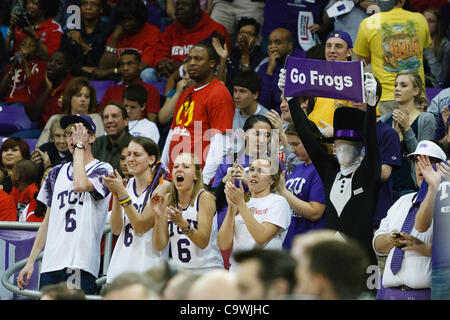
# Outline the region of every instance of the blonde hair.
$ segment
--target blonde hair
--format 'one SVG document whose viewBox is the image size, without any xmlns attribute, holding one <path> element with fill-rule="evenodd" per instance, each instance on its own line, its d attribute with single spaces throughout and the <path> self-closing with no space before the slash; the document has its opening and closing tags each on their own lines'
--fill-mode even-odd
<svg viewBox="0 0 450 320">
<path fill-rule="evenodd" d="M 197 179 L 194 184 L 194 187 L 190 199 L 190 205 L 193 206 L 196 198 L 199 193 L 203 188 L 203 179 L 201 165 L 193 153 L 181 152 L 177 157 L 177 158 L 185 154 L 189 155 L 194 164 L 195 168 L 195 175 Z M 169 206 L 177 207 L 178 199 L 178 192 L 174 185 L 173 180 L 171 183 L 169 196 L 168 203 Z"/>
<path fill-rule="evenodd" d="M 269 166 L 271 169 L 273 165 L 277 168 L 276 172 L 271 174 L 271 176 L 274 182 L 271 184 L 270 189 L 271 193 L 275 193 L 277 189 L 277 186 L 280 180 L 281 174 L 281 170 L 279 162 L 277 158 L 276 157 L 272 157 L 262 156 L 264 157 L 259 157 L 250 162 L 250 167 L 254 161 L 259 160 L 265 160 L 269 162 Z M 272 162 L 276 161 L 276 163 Z"/>
<path fill-rule="evenodd" d="M 417 71 L 411 70 L 403 70 L 396 74 L 396 80 L 399 76 L 404 75 L 408 76 L 412 83 L 414 88 L 415 88 L 419 89 L 419 93 L 415 96 L 414 97 L 414 103 L 416 108 L 419 109 L 423 110 L 425 112 L 428 106 L 429 102 L 424 93 L 424 84 L 421 77 Z"/>
</svg>

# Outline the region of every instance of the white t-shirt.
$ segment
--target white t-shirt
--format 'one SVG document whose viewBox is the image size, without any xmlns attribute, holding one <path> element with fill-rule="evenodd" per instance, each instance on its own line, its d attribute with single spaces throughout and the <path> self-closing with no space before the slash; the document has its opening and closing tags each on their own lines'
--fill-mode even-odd
<svg viewBox="0 0 450 320">
<path fill-rule="evenodd" d="M 124 272 L 133 272 L 142 273 L 159 264 L 163 261 L 163 251 L 159 251 L 154 248 L 152 242 L 152 236 L 153 228 L 143 234 L 136 234 L 128 218 L 122 208 L 123 226 L 121 232 L 114 248 L 107 274 L 107 283 L 111 283 L 117 276 Z M 148 188 L 139 195 L 136 192 L 136 183 L 135 178 L 131 178 L 128 182 L 127 187 L 127 192 L 131 199 L 133 204 L 139 213 L 143 211 L 144 201 Z M 150 200 L 150 197 L 148 197 L 147 204 Z"/>
<path fill-rule="evenodd" d="M 262 247 L 266 249 L 276 249 L 281 250 L 291 219 L 290 207 L 289 204 L 285 198 L 277 194 L 272 193 L 267 196 L 260 198 L 252 198 L 247 202 L 247 206 L 255 219 L 260 223 L 268 222 L 280 227 L 280 228 L 276 235 Z M 243 250 L 249 250 L 257 247 L 257 245 L 247 228 L 241 215 L 237 214 L 234 221 L 233 252 Z M 230 262 L 232 267 L 234 261 L 231 256 Z"/>
<path fill-rule="evenodd" d="M 91 192 L 76 193 L 73 189 L 73 162 L 67 163 L 57 166 L 50 171 L 38 195 L 37 199 L 50 207 L 50 215 L 41 269 L 41 273 L 61 270 L 65 268 L 80 269 L 88 272 L 97 277 L 100 265 L 100 244 L 106 220 L 111 194 L 101 181 L 101 176 L 112 174 L 113 170 L 111 165 L 98 160 L 94 160 L 85 166 L 88 178 L 95 190 Z"/>
<path fill-rule="evenodd" d="M 147 119 L 143 119 L 139 120 L 136 120 L 130 121 L 128 125 L 129 131 L 130 134 L 134 136 L 143 136 L 151 139 L 156 143 L 158 144 L 160 138 L 160 134 L 158 129 L 155 123 Z"/>
<path fill-rule="evenodd" d="M 426 288 L 430 288 L 431 284 L 431 258 L 419 255 L 417 252 L 410 250 L 404 252 L 401 268 L 394 276 L 390 268 L 391 263 L 395 247 L 389 252 L 385 265 L 382 283 L 384 287 L 395 287 L 403 285 L 416 289 Z M 412 204 L 412 200 L 416 193 L 410 193 L 399 198 L 389 210 L 386 217 L 381 220 L 379 229 L 374 234 L 373 243 L 379 235 L 391 233 L 395 229 L 400 231 L 407 216 L 409 210 Z M 410 234 L 427 244 L 431 244 L 432 238 L 433 222 L 426 232 L 420 233 L 413 227 Z M 378 255 L 382 255 L 375 250 L 375 246 L 373 245 L 375 251 Z"/>
<path fill-rule="evenodd" d="M 209 242 L 205 249 L 201 249 L 198 247 L 179 229 L 175 223 L 169 221 L 169 238 L 173 261 L 176 263 L 177 267 L 185 271 L 193 273 L 203 273 L 206 271 L 216 269 L 223 269 L 224 267 L 223 259 L 217 243 L 217 235 L 218 231 L 217 222 L 217 214 L 214 214 Z M 183 210 L 182 216 L 195 228 L 198 228 L 198 199 L 202 192 L 201 191 L 195 200 L 194 206 L 190 206 Z"/>
</svg>

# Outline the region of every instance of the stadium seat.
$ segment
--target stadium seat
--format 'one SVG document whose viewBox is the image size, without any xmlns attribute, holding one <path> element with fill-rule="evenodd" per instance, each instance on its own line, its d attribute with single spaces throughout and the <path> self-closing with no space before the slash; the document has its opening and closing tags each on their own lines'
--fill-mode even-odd
<svg viewBox="0 0 450 320">
<path fill-rule="evenodd" d="M 97 100 L 97 104 L 100 103 L 100 102 L 103 97 L 103 96 L 108 88 L 114 85 L 114 81 L 110 80 L 101 81 L 95 80 L 90 81 L 96 91 Z"/>
<path fill-rule="evenodd" d="M 30 121 L 22 105 L 4 105 L 0 107 L 0 135 L 8 136 L 13 133 L 20 131 L 35 129 L 37 128 L 37 123 Z"/>
<path fill-rule="evenodd" d="M 431 102 L 432 99 L 442 90 L 444 89 L 442 88 L 426 88 L 426 93 L 427 99 Z"/>
<path fill-rule="evenodd" d="M 165 96 L 166 81 L 163 81 L 159 82 L 148 82 L 148 84 L 153 85 L 158 91 L 161 96 Z"/>
</svg>

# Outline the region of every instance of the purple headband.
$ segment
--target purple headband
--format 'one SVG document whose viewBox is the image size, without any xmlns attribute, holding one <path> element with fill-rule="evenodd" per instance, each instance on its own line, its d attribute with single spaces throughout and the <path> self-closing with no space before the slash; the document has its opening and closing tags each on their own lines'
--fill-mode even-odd
<svg viewBox="0 0 450 320">
<path fill-rule="evenodd" d="M 336 130 L 334 134 L 334 138 L 336 139 L 341 138 L 352 138 L 363 139 L 363 136 L 361 132 L 359 131 L 354 130 L 350 129 L 342 129 L 340 130 Z"/>
</svg>

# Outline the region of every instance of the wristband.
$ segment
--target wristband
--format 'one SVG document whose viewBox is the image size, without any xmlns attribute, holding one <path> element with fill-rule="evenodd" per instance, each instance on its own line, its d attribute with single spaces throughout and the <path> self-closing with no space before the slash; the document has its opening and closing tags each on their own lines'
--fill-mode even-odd
<svg viewBox="0 0 450 320">
<path fill-rule="evenodd" d="M 195 229 L 189 224 L 188 226 L 182 229 L 182 233 L 188 236 L 190 236 L 194 233 Z"/>
<path fill-rule="evenodd" d="M 127 198 L 127 199 L 121 202 L 120 203 L 122 207 L 128 206 L 132 204 L 132 202 L 130 198 Z"/>
<path fill-rule="evenodd" d="M 128 195 L 118 198 L 119 202 L 123 201 L 128 199 L 130 197 Z"/>
<path fill-rule="evenodd" d="M 119 203 L 122 205 L 128 202 L 129 201 L 131 201 L 130 197 L 128 195 L 125 199 L 121 200 L 119 198 Z"/>
</svg>

